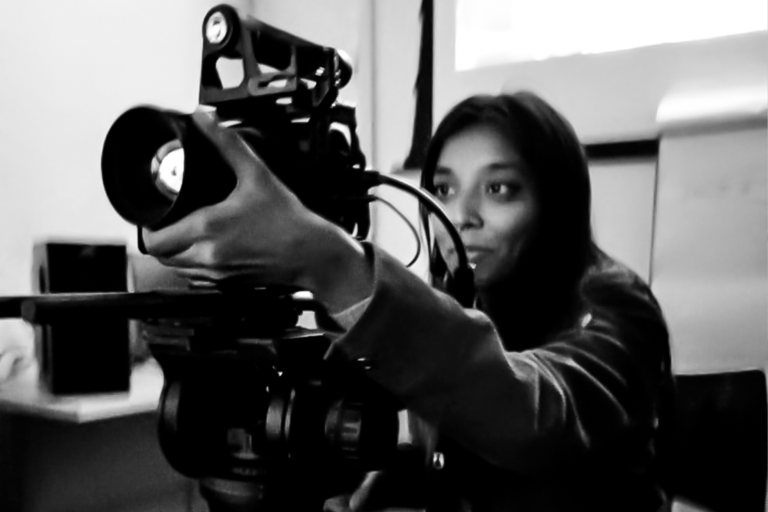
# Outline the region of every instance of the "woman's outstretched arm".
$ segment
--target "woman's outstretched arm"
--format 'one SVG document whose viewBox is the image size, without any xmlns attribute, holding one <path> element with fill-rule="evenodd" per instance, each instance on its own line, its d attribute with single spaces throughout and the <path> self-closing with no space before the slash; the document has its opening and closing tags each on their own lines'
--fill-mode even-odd
<svg viewBox="0 0 768 512">
<path fill-rule="evenodd" d="M 589 320 L 557 334 L 541 347 L 523 352 L 506 352 L 492 322 L 480 311 L 463 309 L 453 299 L 430 288 L 383 252 L 369 245 L 368 253 L 375 266 L 375 290 L 368 308 L 351 330 L 334 345 L 352 359 L 365 357 L 372 366 L 369 375 L 398 396 L 408 406 L 472 452 L 498 467 L 523 473 L 533 473 L 596 453 L 628 462 L 627 455 L 643 457 L 654 426 L 657 395 L 668 351 L 667 330 L 658 308 L 640 284 L 631 281 L 628 274 L 608 272 L 597 277 L 586 291 Z"/>
</svg>

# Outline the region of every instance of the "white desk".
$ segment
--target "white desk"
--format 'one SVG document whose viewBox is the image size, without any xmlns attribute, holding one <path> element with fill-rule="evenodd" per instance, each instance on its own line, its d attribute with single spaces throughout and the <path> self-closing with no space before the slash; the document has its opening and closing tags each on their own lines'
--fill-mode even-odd
<svg viewBox="0 0 768 512">
<path fill-rule="evenodd" d="M 126 393 L 118 393 L 70 396 L 53 396 L 38 381 L 38 364 L 32 364 L 18 375 L 8 381 L 0 383 L 0 412 L 24 413 L 52 419 L 76 423 L 83 423 L 156 411 L 163 384 L 163 376 L 162 371 L 157 363 L 150 361 L 134 368 L 131 377 L 130 391 Z"/>
</svg>

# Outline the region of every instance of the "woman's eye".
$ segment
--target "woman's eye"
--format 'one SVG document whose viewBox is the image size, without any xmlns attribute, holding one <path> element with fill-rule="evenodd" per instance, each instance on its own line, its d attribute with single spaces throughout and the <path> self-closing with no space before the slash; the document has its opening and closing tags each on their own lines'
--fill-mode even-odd
<svg viewBox="0 0 768 512">
<path fill-rule="evenodd" d="M 436 197 L 440 198 L 444 198 L 449 196 L 452 192 L 450 185 L 446 184 L 436 184 L 434 188 L 435 189 L 434 193 Z"/>
<path fill-rule="evenodd" d="M 499 182 L 492 182 L 486 185 L 486 193 L 493 198 L 497 200 L 510 200 L 515 198 L 522 188 L 519 183 Z"/>
<path fill-rule="evenodd" d="M 490 192 L 495 195 L 504 194 L 509 191 L 508 190 L 508 186 L 506 184 L 500 183 L 493 183 L 488 186 L 489 193 Z"/>
</svg>

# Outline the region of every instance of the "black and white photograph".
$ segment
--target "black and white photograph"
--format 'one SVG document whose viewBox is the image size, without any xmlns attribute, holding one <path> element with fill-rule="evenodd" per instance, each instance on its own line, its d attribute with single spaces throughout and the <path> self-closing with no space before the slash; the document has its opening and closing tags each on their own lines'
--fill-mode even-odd
<svg viewBox="0 0 768 512">
<path fill-rule="evenodd" d="M 768 0 L 0 0 L 0 512 L 768 512 Z"/>
</svg>

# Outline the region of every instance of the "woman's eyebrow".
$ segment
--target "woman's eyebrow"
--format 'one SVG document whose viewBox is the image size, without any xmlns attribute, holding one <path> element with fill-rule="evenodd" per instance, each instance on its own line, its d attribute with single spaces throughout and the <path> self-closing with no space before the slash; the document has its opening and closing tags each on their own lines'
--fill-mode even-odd
<svg viewBox="0 0 768 512">
<path fill-rule="evenodd" d="M 449 168 L 445 166 L 439 166 L 435 168 L 434 175 L 437 176 L 447 176 L 453 174 L 452 170 Z"/>
<path fill-rule="evenodd" d="M 507 160 L 503 161 L 493 162 L 485 166 L 486 171 L 503 171 L 520 172 L 522 169 L 522 162 L 518 160 Z"/>
</svg>

